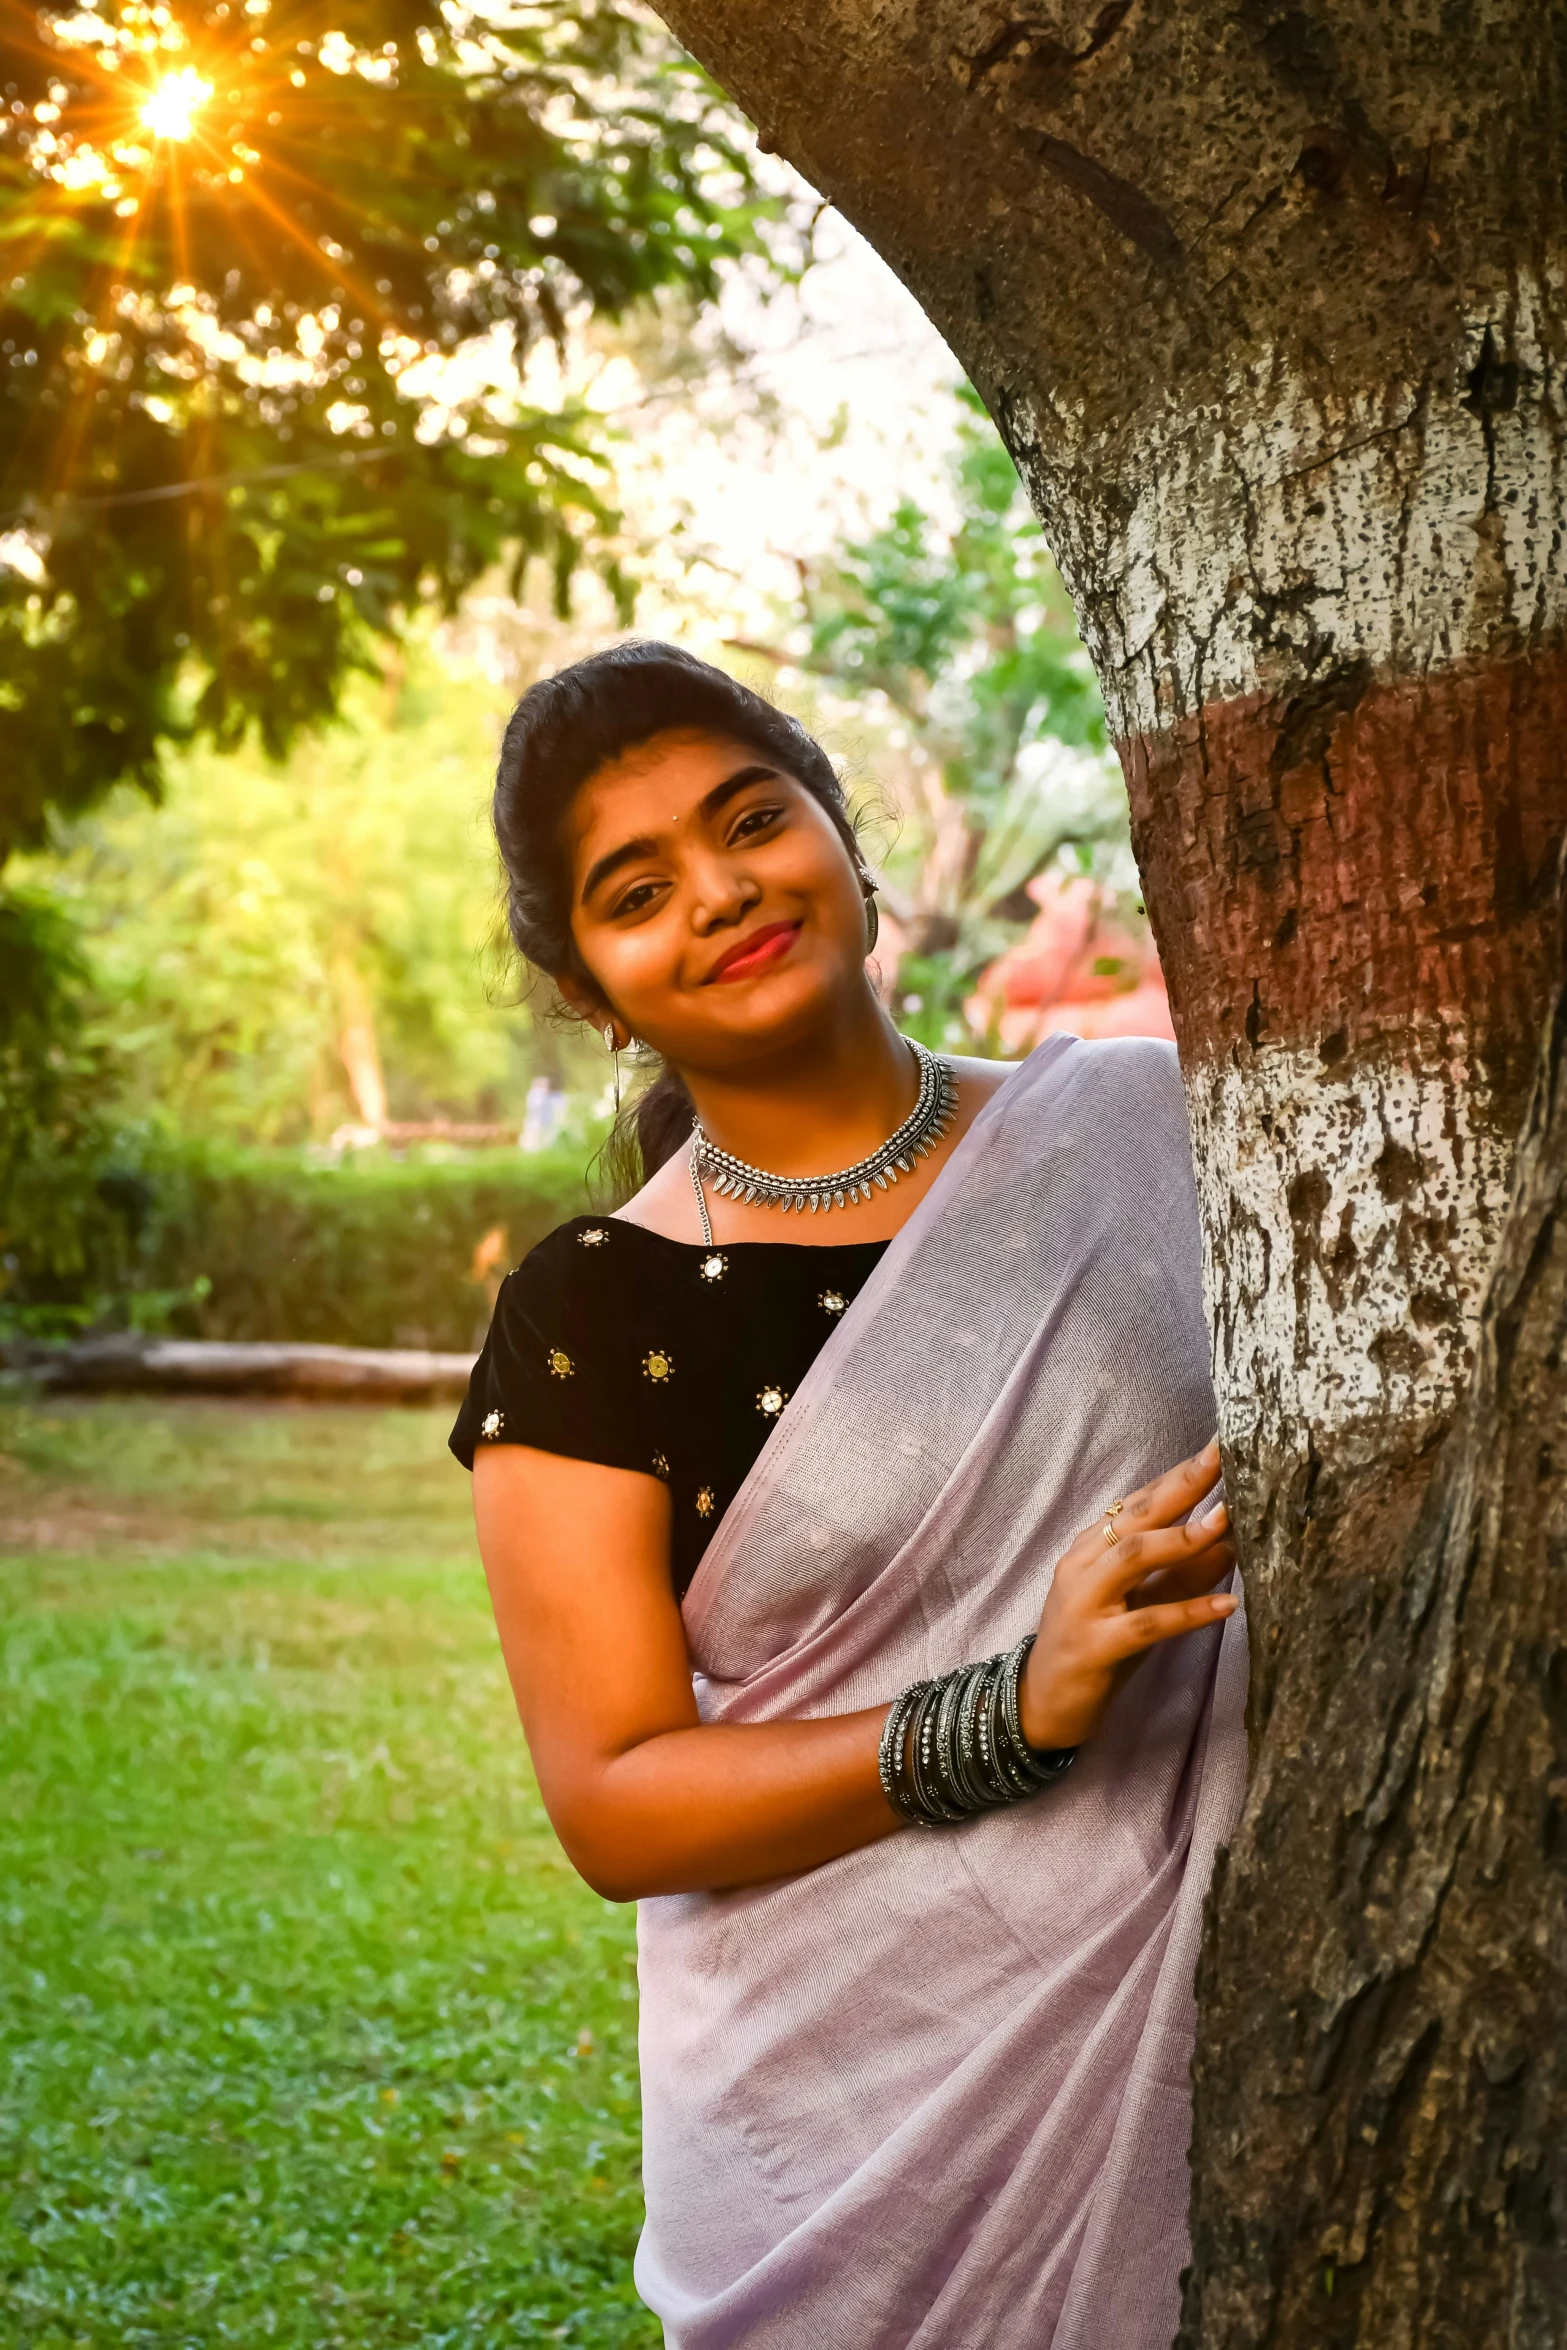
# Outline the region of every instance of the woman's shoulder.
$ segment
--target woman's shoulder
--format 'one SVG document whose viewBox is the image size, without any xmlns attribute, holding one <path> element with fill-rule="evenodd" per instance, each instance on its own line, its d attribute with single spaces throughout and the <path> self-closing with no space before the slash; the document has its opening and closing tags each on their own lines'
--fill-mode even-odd
<svg viewBox="0 0 1567 2350">
<path fill-rule="evenodd" d="M 1011 1066 L 1023 1091 L 1058 1074 L 1075 1086 L 1092 1088 L 1126 1101 L 1135 1096 L 1164 1103 L 1183 1098 L 1182 1079 L 1175 1044 L 1164 1038 L 1139 1036 L 1086 1039 L 1063 1033 L 1048 1036 L 1021 1062 Z"/>
<path fill-rule="evenodd" d="M 1133 1036 L 1086 1040 L 1064 1032 L 1049 1035 L 1019 1062 L 947 1055 L 962 1084 L 984 1098 L 1005 1094 L 1004 1108 L 1022 1115 L 1047 1114 L 1061 1095 L 1101 1097 L 1127 1111 L 1138 1101 L 1167 1106 L 1184 1101 L 1182 1082 L 1175 1046 L 1166 1039 Z"/>
<path fill-rule="evenodd" d="M 635 1335 L 650 1316 L 656 1318 L 667 1280 L 652 1251 L 635 1245 L 640 1238 L 615 1218 L 583 1214 L 554 1229 L 534 1246 L 501 1283 L 491 1315 L 485 1351 L 499 1362 L 547 1367 L 560 1378 L 574 1370 L 590 1383 L 609 1376 L 624 1352 L 628 1334 Z"/>
<path fill-rule="evenodd" d="M 639 1470 L 648 1468 L 649 1447 L 643 1440 L 643 1399 L 638 1385 L 640 1332 L 655 1310 L 643 1263 L 629 1264 L 614 1219 L 583 1214 L 547 1234 L 504 1279 L 452 1438 L 452 1450 L 469 1466 L 479 1442 L 523 1443 L 568 1457 Z"/>
<path fill-rule="evenodd" d="M 1074 1053 L 1086 1065 L 1115 1083 L 1142 1084 L 1167 1089 L 1172 1082 L 1179 1084 L 1179 1063 L 1175 1045 L 1167 1038 L 1145 1035 L 1123 1035 L 1098 1038 L 1070 1038 Z"/>
<path fill-rule="evenodd" d="M 689 1150 L 682 1146 L 654 1170 L 639 1190 L 609 1219 L 616 1231 L 625 1231 L 641 1236 L 654 1235 L 664 1240 L 695 1242 L 700 1236 L 691 1182 Z"/>
<path fill-rule="evenodd" d="M 647 1234 L 618 1215 L 582 1214 L 555 1228 L 532 1248 L 502 1283 L 495 1310 L 499 1319 L 536 1314 L 541 1308 L 579 1304 L 595 1313 L 626 1304 L 658 1280 L 661 1268 L 659 1253 L 647 1246 Z"/>
<path fill-rule="evenodd" d="M 1051 1137 L 1070 1136 L 1077 1146 L 1087 1145 L 1093 1137 L 1108 1137 L 1115 1149 L 1124 1149 L 1134 1138 L 1140 1155 L 1169 1148 L 1182 1163 L 1189 1163 L 1189 1129 L 1184 1088 L 1175 1047 L 1165 1039 L 1138 1037 L 1083 1040 L 1066 1033 L 1048 1037 L 1014 1068 L 991 1113 L 1005 1127 L 1044 1146 Z"/>
<path fill-rule="evenodd" d="M 526 1290 L 577 1283 L 607 1268 L 612 1260 L 619 1260 L 619 1271 L 624 1274 L 626 1224 L 618 1217 L 586 1213 L 574 1217 L 554 1228 L 531 1248 L 508 1276 L 506 1285 Z"/>
<path fill-rule="evenodd" d="M 1114 1095 L 1119 1103 L 1179 1111 L 1184 1119 L 1184 1091 L 1176 1046 L 1166 1039 L 1141 1035 L 1076 1041 L 1092 1079 Z"/>
<path fill-rule="evenodd" d="M 1004 1087 L 1021 1065 L 1015 1062 L 973 1055 L 943 1053 L 942 1057 L 956 1074 L 961 1088 L 971 1093 L 976 1102 L 982 1103 Z"/>
</svg>

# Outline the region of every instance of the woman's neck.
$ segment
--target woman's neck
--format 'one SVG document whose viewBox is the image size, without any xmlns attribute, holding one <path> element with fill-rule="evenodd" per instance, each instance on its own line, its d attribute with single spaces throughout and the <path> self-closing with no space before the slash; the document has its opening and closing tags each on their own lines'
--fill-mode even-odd
<svg viewBox="0 0 1567 2350">
<path fill-rule="evenodd" d="M 918 1074 L 911 1051 L 867 989 L 862 1001 L 849 1004 L 831 1029 L 733 1075 L 683 1071 L 702 1126 L 718 1146 L 751 1164 L 781 1175 L 827 1174 L 853 1164 L 873 1152 L 911 1111 L 918 1091 Z"/>
</svg>

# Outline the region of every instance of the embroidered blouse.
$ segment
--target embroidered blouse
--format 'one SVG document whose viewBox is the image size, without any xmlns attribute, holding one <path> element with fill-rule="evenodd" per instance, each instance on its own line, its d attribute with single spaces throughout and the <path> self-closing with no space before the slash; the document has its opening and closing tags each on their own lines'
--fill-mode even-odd
<svg viewBox="0 0 1567 2350">
<path fill-rule="evenodd" d="M 451 1451 L 469 1468 L 481 1442 L 508 1442 L 658 1477 L 669 1485 L 672 1505 L 672 1570 L 676 1595 L 685 1594 L 711 1535 L 813 1360 L 883 1255 L 887 1241 L 818 1246 L 789 1242 L 745 1243 L 707 1249 L 613 1218 L 578 1217 L 549 1235 L 502 1284 L 487 1338 L 450 1438 Z"/>
</svg>

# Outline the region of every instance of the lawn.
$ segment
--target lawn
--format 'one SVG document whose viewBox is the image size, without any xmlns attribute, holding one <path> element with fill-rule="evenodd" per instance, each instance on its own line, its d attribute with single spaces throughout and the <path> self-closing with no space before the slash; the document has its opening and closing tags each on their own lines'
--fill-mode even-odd
<svg viewBox="0 0 1567 2350">
<path fill-rule="evenodd" d="M 630 2288 L 638 2216 L 633 1920 L 584 1889 L 560 1857 L 538 1803 L 495 1646 L 468 1518 L 467 1480 L 444 1453 L 445 1413 L 94 1402 L 0 1411 L 0 2340 L 18 2350 L 130 2350 L 137 2345 L 482 2346 L 556 2342 L 644 2350 L 660 2337 Z"/>
</svg>

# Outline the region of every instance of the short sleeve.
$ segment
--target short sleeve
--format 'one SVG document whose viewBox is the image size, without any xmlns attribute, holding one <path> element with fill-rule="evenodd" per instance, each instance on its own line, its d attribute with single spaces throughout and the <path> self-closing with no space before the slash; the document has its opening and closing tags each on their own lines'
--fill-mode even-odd
<svg viewBox="0 0 1567 2350">
<path fill-rule="evenodd" d="M 615 1467 L 648 1471 L 650 1449 L 640 1423 L 639 1399 L 619 1360 L 626 1350 L 614 1347 L 613 1302 L 592 1277 L 596 1271 L 568 1225 L 542 1242 L 502 1284 L 487 1335 L 449 1439 L 450 1450 L 471 1471 L 476 1450 L 485 1443 L 510 1443 Z"/>
</svg>

